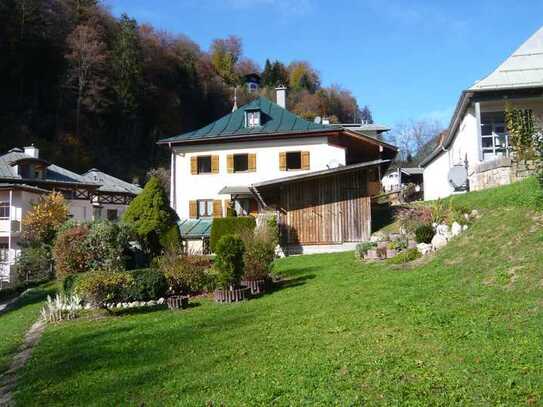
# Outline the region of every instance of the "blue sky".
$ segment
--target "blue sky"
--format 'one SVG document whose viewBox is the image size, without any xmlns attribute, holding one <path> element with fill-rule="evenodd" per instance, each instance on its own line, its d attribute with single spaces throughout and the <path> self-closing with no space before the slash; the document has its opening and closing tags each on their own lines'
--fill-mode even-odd
<svg viewBox="0 0 543 407">
<path fill-rule="evenodd" d="M 377 122 L 392 125 L 412 119 L 436 119 L 447 125 L 461 91 L 489 73 L 543 24 L 543 1 L 437 0 L 362 0 L 358 1 L 333 0 L 106 0 L 115 16 L 125 12 L 139 21 L 148 23 L 174 34 L 185 34 L 207 51 L 212 40 L 233 34 L 242 38 L 245 54 L 263 66 L 265 58 L 278 59 L 286 63 L 295 60 L 309 60 L 320 73 L 324 85 L 338 84 L 351 90 L 361 105 L 369 105 Z"/>
</svg>

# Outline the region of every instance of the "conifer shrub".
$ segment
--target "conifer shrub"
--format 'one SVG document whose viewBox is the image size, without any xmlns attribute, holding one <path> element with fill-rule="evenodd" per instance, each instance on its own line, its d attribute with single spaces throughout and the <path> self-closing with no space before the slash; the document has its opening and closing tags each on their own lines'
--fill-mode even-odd
<svg viewBox="0 0 543 407">
<path fill-rule="evenodd" d="M 163 245 L 170 245 L 173 238 L 169 236 L 164 238 L 164 235 L 175 234 L 172 230 L 178 219 L 175 212 L 170 206 L 168 197 L 158 178 L 153 176 L 147 183 L 142 191 L 131 203 L 123 215 L 123 222 L 131 226 L 144 250 L 149 256 L 154 257 L 159 255 L 164 250 L 168 248 Z"/>
<path fill-rule="evenodd" d="M 234 235 L 243 236 L 252 235 L 253 232 L 256 226 L 256 221 L 254 217 L 250 216 L 243 217 L 231 217 L 217 218 L 213 220 L 210 236 L 210 247 L 212 252 L 216 252 L 218 242 L 224 235 Z"/>
<path fill-rule="evenodd" d="M 244 273 L 244 256 L 245 248 L 242 239 L 236 235 L 225 235 L 217 242 L 215 265 L 218 272 L 217 275 L 217 282 L 219 287 L 223 289 L 233 289 L 239 287 L 242 278 Z"/>
</svg>

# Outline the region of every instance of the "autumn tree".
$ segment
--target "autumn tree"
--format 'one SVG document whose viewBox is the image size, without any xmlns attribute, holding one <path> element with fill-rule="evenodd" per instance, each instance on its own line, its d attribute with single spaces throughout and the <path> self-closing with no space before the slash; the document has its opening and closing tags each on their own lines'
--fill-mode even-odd
<svg viewBox="0 0 543 407">
<path fill-rule="evenodd" d="M 289 87 L 294 90 L 297 91 L 304 89 L 308 90 L 309 92 L 314 93 L 320 86 L 320 79 L 319 75 L 316 70 L 314 70 L 308 62 L 304 61 L 297 61 L 291 63 L 288 68 L 289 78 Z"/>
<path fill-rule="evenodd" d="M 242 43 L 240 38 L 235 36 L 230 36 L 225 39 L 217 39 L 212 42 L 211 49 L 211 59 L 213 66 L 217 73 L 228 85 L 233 86 L 239 84 L 239 76 L 236 67 L 242 55 Z"/>
<path fill-rule="evenodd" d="M 262 79 L 262 86 L 269 87 L 273 88 L 279 85 L 288 85 L 289 81 L 289 74 L 287 69 L 284 64 L 276 60 L 272 64 L 267 58 L 265 65 L 265 67 L 261 75 Z"/>
<path fill-rule="evenodd" d="M 94 27 L 87 25 L 78 25 L 67 39 L 68 49 L 66 56 L 69 66 L 67 85 L 76 92 L 76 134 L 79 135 L 81 110 L 82 104 L 92 110 L 97 110 L 99 105 L 103 102 L 102 94 L 105 88 L 105 78 L 102 74 L 104 65 L 107 57 L 106 51 L 106 47 L 99 33 Z"/>
<path fill-rule="evenodd" d="M 26 213 L 22 220 L 23 239 L 28 242 L 34 242 L 38 244 L 51 244 L 53 241 L 60 226 L 68 220 L 69 214 L 68 207 L 62 194 L 57 191 L 43 197 L 33 206 L 31 210 Z"/>
</svg>

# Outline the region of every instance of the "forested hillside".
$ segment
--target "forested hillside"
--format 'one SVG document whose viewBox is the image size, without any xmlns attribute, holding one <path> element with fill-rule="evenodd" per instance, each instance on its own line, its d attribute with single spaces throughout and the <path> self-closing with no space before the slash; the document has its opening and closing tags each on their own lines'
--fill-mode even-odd
<svg viewBox="0 0 543 407">
<path fill-rule="evenodd" d="M 98 0 L 0 0 L 0 153 L 12 147 L 35 143 L 49 160 L 79 171 L 95 167 L 127 179 L 142 178 L 148 169 L 168 163 L 168 152 L 155 144 L 158 139 L 198 128 L 228 112 L 232 108 L 234 88 L 239 85 L 238 102 L 243 105 L 250 97 L 241 85 L 245 74 L 257 72 L 263 76 L 262 94 L 273 97 L 272 89 L 280 82 L 289 86 L 289 108 L 309 119 L 319 115 L 331 117 L 332 121 L 348 122 L 372 119 L 368 108 L 360 108 L 349 91 L 336 87 L 322 88 L 318 72 L 306 61 L 293 61 L 288 64 L 274 60 L 265 62 L 264 69 L 243 55 L 242 40 L 234 36 L 215 40 L 208 50 L 203 50 L 187 36 L 174 36 L 138 22 L 126 15 L 116 19 Z"/>
</svg>

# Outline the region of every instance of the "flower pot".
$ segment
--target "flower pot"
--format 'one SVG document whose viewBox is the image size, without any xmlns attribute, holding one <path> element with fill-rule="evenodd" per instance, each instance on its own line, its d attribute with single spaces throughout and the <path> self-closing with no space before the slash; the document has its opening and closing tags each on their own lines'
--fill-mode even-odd
<svg viewBox="0 0 543 407">
<path fill-rule="evenodd" d="M 365 258 L 368 260 L 379 260 L 380 258 L 380 254 L 378 249 L 369 249 L 366 254 Z"/>
<path fill-rule="evenodd" d="M 260 280 L 245 280 L 241 282 L 241 285 L 249 288 L 252 295 L 259 295 L 264 293 L 269 290 L 269 289 L 271 285 L 271 281 L 268 279 L 262 279 Z"/>
<path fill-rule="evenodd" d="M 188 308 L 189 296 L 175 295 L 173 296 L 167 297 L 166 301 L 167 305 L 170 310 L 183 309 Z"/>
<path fill-rule="evenodd" d="M 214 295 L 215 302 L 222 303 L 228 303 L 239 302 L 248 299 L 250 295 L 250 288 L 246 287 L 237 289 L 229 290 L 225 290 L 221 289 L 215 290 Z"/>
<path fill-rule="evenodd" d="M 391 258 L 395 257 L 398 253 L 398 250 L 394 249 L 387 249 L 386 252 L 386 256 L 387 258 Z"/>
</svg>

